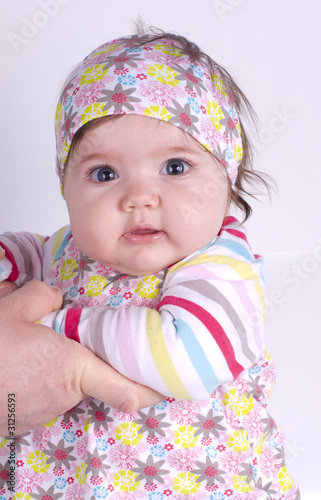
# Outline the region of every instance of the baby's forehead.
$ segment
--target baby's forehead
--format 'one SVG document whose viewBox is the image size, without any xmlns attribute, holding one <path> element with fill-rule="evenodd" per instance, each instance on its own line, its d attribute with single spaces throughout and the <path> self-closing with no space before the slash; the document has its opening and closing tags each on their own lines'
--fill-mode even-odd
<svg viewBox="0 0 321 500">
<path fill-rule="evenodd" d="M 119 144 L 118 139 L 138 135 L 147 149 L 153 149 L 153 147 L 165 146 L 181 150 L 185 149 L 188 151 L 207 151 L 203 146 L 188 133 L 172 124 L 156 118 L 146 117 L 139 115 L 132 114 L 130 115 L 121 115 L 111 116 L 102 120 L 100 119 L 93 120 L 85 126 L 80 139 L 75 138 L 74 149 L 81 153 L 90 153 L 105 149 L 112 149 Z M 144 137 L 149 138 L 150 142 L 144 142 Z"/>
</svg>

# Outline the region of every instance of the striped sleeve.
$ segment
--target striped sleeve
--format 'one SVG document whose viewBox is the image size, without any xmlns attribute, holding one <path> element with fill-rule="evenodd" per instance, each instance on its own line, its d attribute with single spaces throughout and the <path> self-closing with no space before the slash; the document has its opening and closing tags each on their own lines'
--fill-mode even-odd
<svg viewBox="0 0 321 500">
<path fill-rule="evenodd" d="M 16 232 L 18 233 L 7 232 L 0 236 L 0 245 L 5 249 L 5 257 L 0 262 L 0 281 L 7 279 L 21 286 L 32 280 L 42 280 L 55 258 L 55 254 L 60 252 L 64 242 L 70 233 L 70 228 L 67 226 L 59 230 L 51 238 L 46 238 L 37 234 L 26 232 Z"/>
<path fill-rule="evenodd" d="M 56 329 L 86 346 L 124 375 L 165 395 L 181 399 L 205 399 L 220 385 L 233 380 L 244 370 L 250 368 L 260 356 L 264 348 L 265 303 L 264 280 L 262 276 L 262 259 L 252 254 L 242 228 L 235 219 L 229 218 L 219 236 L 213 244 L 174 265 L 169 269 L 165 280 L 162 298 L 156 310 L 142 307 L 128 307 L 113 309 L 107 306 L 80 309 L 72 308 L 58 313 L 51 317 Z"/>
</svg>

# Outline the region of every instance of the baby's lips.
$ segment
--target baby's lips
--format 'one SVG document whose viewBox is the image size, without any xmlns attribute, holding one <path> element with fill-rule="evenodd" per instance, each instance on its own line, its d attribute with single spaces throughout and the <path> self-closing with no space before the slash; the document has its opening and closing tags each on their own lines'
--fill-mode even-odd
<svg viewBox="0 0 321 500">
<path fill-rule="evenodd" d="M 148 224 L 142 224 L 140 225 L 135 225 L 128 230 L 130 231 L 125 232 L 123 236 L 126 236 L 131 234 L 134 235 L 142 235 L 155 234 L 159 232 L 160 232 L 160 230 Z"/>
</svg>

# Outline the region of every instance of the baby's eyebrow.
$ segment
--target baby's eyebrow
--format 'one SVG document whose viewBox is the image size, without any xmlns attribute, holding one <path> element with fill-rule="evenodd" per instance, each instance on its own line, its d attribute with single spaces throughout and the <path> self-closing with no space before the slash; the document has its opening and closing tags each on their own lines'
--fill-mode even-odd
<svg viewBox="0 0 321 500">
<path fill-rule="evenodd" d="M 186 144 L 177 146 L 178 145 L 174 145 L 170 146 L 170 145 L 162 147 L 161 150 L 158 147 L 155 151 L 151 152 L 150 156 L 157 156 L 160 154 L 163 156 L 169 156 L 176 157 L 183 156 L 187 154 L 192 155 L 199 155 L 202 150 L 196 143 L 196 147 L 192 147 L 194 146 L 187 143 Z"/>
<path fill-rule="evenodd" d="M 106 154 L 100 153 L 95 152 L 95 151 L 88 153 L 84 154 L 78 151 L 74 151 L 72 156 L 71 159 L 73 163 L 77 166 L 82 166 L 80 165 L 89 161 L 102 162 L 103 164 L 106 160 Z"/>
</svg>

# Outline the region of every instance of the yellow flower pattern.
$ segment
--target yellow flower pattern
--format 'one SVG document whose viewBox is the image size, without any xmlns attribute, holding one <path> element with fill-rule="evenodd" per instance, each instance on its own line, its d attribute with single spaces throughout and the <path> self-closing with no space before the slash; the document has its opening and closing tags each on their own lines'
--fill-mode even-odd
<svg viewBox="0 0 321 500">
<path fill-rule="evenodd" d="M 0 449 L 7 445 L 8 440 L 5 438 L 1 438 L 0 441 Z"/>
<path fill-rule="evenodd" d="M 220 122 L 224 117 L 223 113 L 219 104 L 214 101 L 215 100 L 211 100 L 207 103 L 206 110 L 214 127 L 219 131 L 222 129 L 222 125 Z"/>
<path fill-rule="evenodd" d="M 179 85 L 180 81 L 174 78 L 178 75 L 178 72 L 169 67 L 162 64 L 156 64 L 148 67 L 147 73 L 149 76 L 154 77 L 160 82 L 174 87 L 178 85 Z"/>
<path fill-rule="evenodd" d="M 86 474 L 86 470 L 87 466 L 86 463 L 83 462 L 78 466 L 77 471 L 75 475 L 76 478 L 81 485 L 86 484 L 88 474 Z"/>
<path fill-rule="evenodd" d="M 97 275 L 93 275 L 88 281 L 88 283 L 86 287 L 86 295 L 89 296 L 93 297 L 101 295 L 101 294 L 108 284 L 108 281 L 104 277 Z"/>
<path fill-rule="evenodd" d="M 58 417 L 55 417 L 54 419 L 44 425 L 44 427 L 49 428 L 54 427 L 58 420 Z"/>
<path fill-rule="evenodd" d="M 83 431 L 87 433 L 90 429 L 92 426 L 90 423 L 88 423 L 90 417 L 88 416 L 85 421 L 85 422 L 83 429 L 85 430 Z"/>
<path fill-rule="evenodd" d="M 223 401 L 223 405 L 226 406 L 227 406 L 228 409 L 231 409 L 236 405 L 239 398 L 237 388 L 233 387 L 228 392 L 224 393 Z"/>
<path fill-rule="evenodd" d="M 87 85 L 95 82 L 100 80 L 106 76 L 108 72 L 108 69 L 104 70 L 104 64 L 99 64 L 94 66 L 93 66 L 84 71 L 84 72 L 81 77 L 80 81 L 80 85 Z"/>
<path fill-rule="evenodd" d="M 68 280 L 72 278 L 74 274 L 74 270 L 76 269 L 78 265 L 76 261 L 72 259 L 67 259 L 65 260 L 64 260 L 61 271 L 61 276 L 62 280 Z"/>
<path fill-rule="evenodd" d="M 62 157 L 64 161 L 64 163 L 67 159 L 70 149 L 71 145 L 69 144 L 65 141 L 63 142 L 62 151 Z"/>
<path fill-rule="evenodd" d="M 26 461 L 31 467 L 32 470 L 39 473 L 44 473 L 48 471 L 51 465 L 46 463 L 48 458 L 43 451 L 37 450 L 35 450 L 35 452 L 30 453 Z"/>
<path fill-rule="evenodd" d="M 264 433 L 259 439 L 257 444 L 255 448 L 254 447 L 254 451 L 257 455 L 261 455 L 263 451 L 263 447 L 266 437 L 266 436 Z"/>
<path fill-rule="evenodd" d="M 243 493 L 248 493 L 252 491 L 253 491 L 254 488 L 253 485 L 252 485 L 246 481 L 246 478 L 238 475 L 234 475 L 236 476 L 233 476 L 233 485 L 235 489 Z"/>
<path fill-rule="evenodd" d="M 241 161 L 243 157 L 243 151 L 242 147 L 238 145 L 237 147 L 236 145 L 233 151 L 233 156 L 236 161 Z"/>
<path fill-rule="evenodd" d="M 141 440 L 144 435 L 139 433 L 140 426 L 132 422 L 125 422 L 118 427 L 117 426 L 115 435 L 116 439 L 120 441 L 122 444 L 132 446 L 137 445 Z"/>
<path fill-rule="evenodd" d="M 108 115 L 108 111 L 104 111 L 104 103 L 95 103 L 88 105 L 85 109 L 84 107 L 83 113 L 81 116 L 81 124 L 85 124 L 95 118 L 102 117 Z"/>
<path fill-rule="evenodd" d="M 289 474 L 286 466 L 283 466 L 278 473 L 278 479 L 284 493 L 285 492 L 292 488 L 293 482 Z"/>
<path fill-rule="evenodd" d="M 182 426 L 178 427 L 174 434 L 174 443 L 181 446 L 183 448 L 193 448 L 196 444 L 198 440 L 198 437 L 194 435 L 196 431 L 197 430 L 193 427 L 189 425 L 190 426 Z"/>
<path fill-rule="evenodd" d="M 168 121 L 172 116 L 172 114 L 163 107 L 159 105 L 151 105 L 150 107 L 146 107 L 144 111 L 145 115 L 150 117 L 164 119 L 162 120 Z"/>
<path fill-rule="evenodd" d="M 55 119 L 56 127 L 56 133 L 58 132 L 60 124 L 61 118 L 61 110 L 62 106 L 60 101 L 57 106 Z"/>
<path fill-rule="evenodd" d="M 215 86 L 220 93 L 224 96 L 226 96 L 226 89 L 224 85 L 223 81 L 218 75 L 211 73 L 211 80 L 215 85 Z"/>
<path fill-rule="evenodd" d="M 15 493 L 12 500 L 32 500 L 32 498 L 28 493 L 18 492 L 16 493 Z"/>
<path fill-rule="evenodd" d="M 232 448 L 234 452 L 244 452 L 248 450 L 250 446 L 248 439 L 247 433 L 246 431 L 241 429 L 242 430 L 236 430 L 233 434 L 229 436 L 227 443 L 227 446 Z"/>
<path fill-rule="evenodd" d="M 139 282 L 134 290 L 135 293 L 138 293 L 139 296 L 146 298 L 152 299 L 156 297 L 159 293 L 160 289 L 156 286 L 161 282 L 160 279 L 155 276 L 146 276 Z"/>
<path fill-rule="evenodd" d="M 155 50 L 158 50 L 164 53 L 174 57 L 181 57 L 182 53 L 182 51 L 180 48 L 173 46 L 169 46 L 165 44 L 157 44 L 154 46 Z"/>
<path fill-rule="evenodd" d="M 113 482 L 114 486 L 119 487 L 121 491 L 130 492 L 136 491 L 139 487 L 140 485 L 140 481 L 136 481 L 137 475 L 137 474 L 129 470 L 119 470 L 114 476 L 114 480 Z"/>
<path fill-rule="evenodd" d="M 233 387 L 228 392 L 224 393 L 223 404 L 229 409 L 233 409 L 238 417 L 247 415 L 254 407 L 255 405 L 254 399 L 252 397 L 245 394 L 240 397 L 237 388 Z"/>
<path fill-rule="evenodd" d="M 99 50 L 95 51 L 95 52 L 93 55 L 93 57 L 97 57 L 113 51 L 119 47 L 119 44 L 111 44 L 107 46 L 106 46 Z"/>
<path fill-rule="evenodd" d="M 254 408 L 255 404 L 254 400 L 251 396 L 244 394 L 239 398 L 237 403 L 234 408 L 237 416 L 244 416 L 246 415 Z"/>
<path fill-rule="evenodd" d="M 173 490 L 177 491 L 183 495 L 192 495 L 196 493 L 200 489 L 201 483 L 197 482 L 198 476 L 190 472 L 181 472 L 178 476 L 174 477 L 174 481 Z"/>
</svg>

